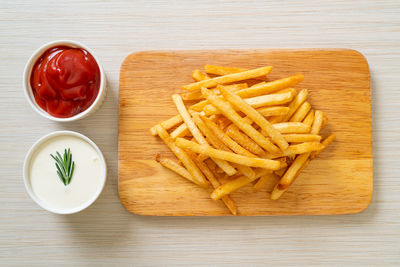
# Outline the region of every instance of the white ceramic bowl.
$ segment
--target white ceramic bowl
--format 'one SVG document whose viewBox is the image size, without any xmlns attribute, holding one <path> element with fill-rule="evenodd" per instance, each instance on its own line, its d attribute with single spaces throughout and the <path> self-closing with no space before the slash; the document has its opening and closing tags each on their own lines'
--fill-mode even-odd
<svg viewBox="0 0 400 267">
<path fill-rule="evenodd" d="M 23 77 L 23 86 L 26 98 L 29 103 L 34 110 L 42 116 L 48 119 L 55 121 L 62 122 L 66 122 L 75 121 L 83 118 L 95 112 L 101 105 L 104 99 L 106 92 L 106 78 L 101 64 L 94 52 L 86 46 L 78 42 L 70 40 L 57 40 L 45 44 L 35 51 L 30 58 L 27 63 L 24 70 Z M 82 112 L 75 115 L 71 117 L 65 118 L 61 118 L 55 117 L 49 114 L 38 105 L 35 101 L 30 82 L 30 80 L 32 69 L 37 60 L 44 52 L 50 48 L 62 45 L 68 46 L 76 48 L 82 48 L 89 52 L 92 55 L 99 67 L 100 73 L 100 85 L 99 92 L 95 100 L 90 107 Z"/>
<path fill-rule="evenodd" d="M 25 158 L 23 168 L 23 176 L 25 187 L 29 195 L 39 206 L 48 211 L 58 214 L 71 214 L 76 213 L 85 209 L 91 205 L 100 195 L 106 183 L 107 169 L 106 163 L 102 153 L 95 143 L 87 137 L 79 133 L 72 131 L 57 131 L 48 134 L 42 137 L 32 145 Z M 101 183 L 98 189 L 92 197 L 86 202 L 76 207 L 67 209 L 58 209 L 51 207 L 35 195 L 32 189 L 29 174 L 30 165 L 33 155 L 38 148 L 45 142 L 57 136 L 64 136 L 62 135 L 78 137 L 83 140 L 92 146 L 98 154 L 101 164 L 102 168 L 102 172 Z"/>
</svg>

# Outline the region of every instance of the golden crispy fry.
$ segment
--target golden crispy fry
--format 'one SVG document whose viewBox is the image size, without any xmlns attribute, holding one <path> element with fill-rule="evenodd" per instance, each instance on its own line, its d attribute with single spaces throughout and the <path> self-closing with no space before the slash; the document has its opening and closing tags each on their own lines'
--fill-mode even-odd
<svg viewBox="0 0 400 267">
<path fill-rule="evenodd" d="M 300 106 L 290 119 L 289 121 L 292 122 L 301 122 L 305 118 L 309 111 L 310 111 L 311 107 L 310 103 L 306 101 Z"/>
<path fill-rule="evenodd" d="M 303 121 L 303 123 L 308 125 L 311 126 L 312 126 L 312 124 L 314 120 L 314 110 L 310 110 L 310 111 L 306 117 Z"/>
<path fill-rule="evenodd" d="M 224 196 L 225 196 L 248 184 L 252 182 L 258 178 L 264 175 L 270 171 L 264 170 L 257 170 L 256 176 L 253 180 L 245 176 L 241 176 L 222 185 L 217 188 L 212 192 L 211 197 L 212 199 L 217 200 Z"/>
<path fill-rule="evenodd" d="M 281 190 L 287 188 L 291 185 L 294 180 L 293 178 L 295 177 L 297 173 L 308 158 L 310 154 L 309 151 L 308 153 L 300 154 L 300 155 L 296 157 L 295 161 L 290 166 L 284 175 L 276 186 L 277 188 Z"/>
<path fill-rule="evenodd" d="M 174 160 L 162 157 L 160 154 L 157 154 L 156 157 L 156 161 L 160 163 L 163 166 L 171 170 L 190 181 L 194 183 L 196 183 L 196 182 L 188 171 L 184 167 L 180 165 L 175 161 Z"/>
<path fill-rule="evenodd" d="M 275 106 L 277 107 L 268 107 L 258 108 L 257 111 L 262 115 L 265 117 L 276 116 L 281 116 L 285 115 L 289 112 L 289 108 L 287 107 L 279 106 Z"/>
<path fill-rule="evenodd" d="M 333 142 L 336 137 L 336 135 L 334 134 L 332 134 L 329 136 L 321 142 L 322 146 L 323 144 L 325 148 L 326 147 L 331 143 Z M 322 150 L 317 150 L 319 151 L 315 151 L 311 153 L 310 158 L 310 159 L 314 159 Z"/>
<path fill-rule="evenodd" d="M 160 123 L 158 124 L 160 125 L 166 130 L 170 129 L 182 122 L 184 122 L 183 121 L 182 117 L 178 114 L 179 115 L 175 115 L 175 116 Z M 156 126 L 158 125 L 156 125 L 151 128 L 150 127 L 150 131 L 151 135 L 155 136 L 157 135 Z"/>
<path fill-rule="evenodd" d="M 279 148 L 275 146 L 272 142 L 267 139 L 259 132 L 255 129 L 249 124 L 245 122 L 241 116 L 235 111 L 229 103 L 216 96 L 208 94 L 208 90 L 202 87 L 202 92 L 208 100 L 222 112 L 224 116 L 231 120 L 234 124 L 244 132 L 251 138 L 259 145 L 264 148 L 268 151 L 272 153 L 279 153 Z"/>
<path fill-rule="evenodd" d="M 210 182 L 214 189 L 218 188 L 220 186 L 220 182 L 217 179 L 213 173 L 204 162 L 198 161 L 196 161 L 196 163 L 200 169 L 204 174 Z M 237 215 L 237 209 L 235 204 L 228 194 L 227 196 L 222 197 L 222 200 L 226 206 L 231 212 L 233 215 Z"/>
<path fill-rule="evenodd" d="M 243 98 L 246 98 L 258 96 L 266 94 L 290 87 L 291 87 L 299 83 L 303 80 L 304 76 L 300 74 L 296 75 L 266 83 L 262 84 L 257 84 L 246 89 L 243 89 L 237 92 L 237 96 L 238 95 Z"/>
<path fill-rule="evenodd" d="M 182 124 L 175 129 L 175 130 L 170 133 L 170 136 L 174 139 L 176 139 L 178 137 L 183 137 L 190 134 L 190 131 L 188 129 L 186 124 L 184 123 L 182 123 Z"/>
<path fill-rule="evenodd" d="M 242 72 L 230 74 L 213 78 L 182 86 L 183 89 L 190 91 L 201 89 L 202 87 L 207 88 L 213 87 L 219 84 L 224 84 L 236 82 L 253 78 L 269 74 L 272 69 L 272 67 L 268 66 L 267 67 L 263 67 Z"/>
<path fill-rule="evenodd" d="M 281 150 L 285 150 L 289 145 L 280 133 L 259 113 L 241 98 L 225 88 L 221 87 L 220 90 L 226 100 L 227 100 L 234 106 L 241 111 L 246 115 L 265 131 L 272 140 L 278 145 Z"/>
<path fill-rule="evenodd" d="M 187 140 L 182 138 L 177 138 L 176 142 L 175 142 L 177 146 L 183 149 L 187 149 L 197 153 L 220 159 L 251 167 L 258 167 L 267 169 L 272 170 L 277 170 L 281 168 L 281 163 L 278 161 L 259 158 L 252 158 L 240 155 L 225 151 L 214 149 L 207 145 L 201 145 Z"/>
<path fill-rule="evenodd" d="M 324 116 L 322 111 L 318 110 L 315 111 L 314 120 L 310 133 L 313 134 L 318 134 L 320 131 L 322 127 L 323 119 Z"/>
<path fill-rule="evenodd" d="M 244 100 L 247 103 L 251 106 L 255 108 L 278 105 L 287 103 L 291 101 L 293 97 L 293 95 L 292 91 L 291 91 L 283 93 L 267 95 L 257 96 L 259 97 L 248 98 Z M 215 114 L 221 114 L 221 112 L 217 108 L 210 104 L 207 105 L 202 108 L 207 116 Z"/>
<path fill-rule="evenodd" d="M 227 148 L 224 144 L 220 144 L 218 138 L 216 138 L 213 134 L 206 126 L 202 120 L 200 119 L 199 114 L 192 112 L 193 117 L 193 121 L 201 131 L 206 137 L 208 141 L 219 149 L 227 149 Z M 226 173 L 231 176 L 235 174 L 236 172 L 235 168 L 232 166 L 227 162 L 223 160 L 212 158 L 213 161 Z M 208 143 L 205 139 L 204 141 L 198 142 L 199 144 L 208 145 Z"/>
<path fill-rule="evenodd" d="M 290 102 L 293 98 L 293 93 L 290 91 L 288 92 L 276 94 L 264 95 L 245 99 L 245 102 L 252 106 L 252 107 L 257 108 L 267 106 L 271 106 L 284 104 Z"/>
<path fill-rule="evenodd" d="M 287 142 L 293 142 L 297 143 L 306 142 L 318 142 L 321 140 L 321 136 L 320 135 L 308 134 L 288 134 L 284 135 L 284 137 Z"/>
<path fill-rule="evenodd" d="M 174 141 L 169 135 L 165 129 L 160 125 L 157 125 L 156 128 L 157 133 L 164 142 L 171 150 L 176 156 L 183 164 L 189 172 L 193 178 L 196 183 L 197 184 L 205 188 L 206 188 L 210 185 L 209 184 L 202 173 L 195 164 L 192 160 L 187 154 L 187 153 L 177 146 L 175 145 Z"/>
<path fill-rule="evenodd" d="M 241 132 L 237 126 L 233 124 L 229 125 L 231 126 L 228 126 L 225 133 L 244 148 L 250 152 L 258 155 L 262 155 L 265 154 L 265 153 L 260 146 L 256 143 L 249 137 L 245 134 Z"/>
<path fill-rule="evenodd" d="M 205 74 L 199 70 L 197 69 L 192 72 L 192 78 L 196 81 L 200 81 L 210 79 L 210 77 L 206 74 Z"/>
<path fill-rule="evenodd" d="M 280 179 L 280 177 L 273 173 L 268 173 L 264 175 L 260 177 L 260 178 L 257 182 L 253 187 L 256 191 L 260 191 L 261 190 L 265 187 L 267 187 L 267 192 L 271 192 Z"/>
<path fill-rule="evenodd" d="M 189 130 L 197 142 L 201 144 L 205 144 L 207 143 L 204 137 L 200 132 L 192 120 L 190 115 L 187 110 L 180 95 L 176 94 L 172 95 L 173 100 L 179 113 L 183 119 Z"/>
<path fill-rule="evenodd" d="M 232 139 L 226 134 L 213 122 L 206 117 L 205 116 L 201 116 L 201 118 L 205 123 L 209 129 L 213 132 L 216 137 L 218 138 L 227 146 L 233 151 L 238 154 L 250 157 L 256 157 L 256 155 L 255 155 L 244 148 Z"/>
<path fill-rule="evenodd" d="M 311 128 L 309 125 L 303 123 L 297 122 L 281 122 L 283 123 L 279 123 L 273 124 L 273 127 L 278 130 L 281 134 L 296 133 L 309 133 Z"/>
<path fill-rule="evenodd" d="M 217 75 L 225 75 L 241 72 L 249 70 L 248 69 L 232 67 L 227 67 L 211 65 L 208 64 L 204 66 L 204 69 L 206 73 Z"/>
</svg>

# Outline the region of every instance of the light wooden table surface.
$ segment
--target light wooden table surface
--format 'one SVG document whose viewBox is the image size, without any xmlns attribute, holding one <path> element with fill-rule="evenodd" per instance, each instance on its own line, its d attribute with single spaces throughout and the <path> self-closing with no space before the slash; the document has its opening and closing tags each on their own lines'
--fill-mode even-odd
<svg viewBox="0 0 400 267">
<path fill-rule="evenodd" d="M 181 1 L 27 1 L 1 0 L 0 5 L 0 230 L 0 265 L 7 266 L 198 266 L 264 266 L 269 265 L 376 266 L 400 264 L 400 121 L 400 80 L 400 1 L 264 1 Z M 135 216 L 125 211 L 119 202 L 117 190 L 117 149 L 118 89 L 119 67 L 124 57 L 134 51 L 154 49 L 274 48 L 299 48 L 332 47 L 357 49 L 365 55 L 370 64 L 372 80 L 372 95 L 374 170 L 374 195 L 370 207 L 361 214 L 344 216 L 294 217 L 164 218 Z M 34 141 L 46 133 L 61 129 L 75 130 L 92 138 L 104 152 L 109 168 L 108 180 L 104 192 L 92 207 L 76 215 L 60 216 L 43 211 L 31 201 L 24 189 L 22 178 L 22 165 L 25 154 Z M 85 43 L 95 51 L 101 60 L 109 81 L 109 90 L 104 105 L 96 114 L 79 122 L 67 124 L 53 123 L 38 116 L 25 101 L 21 85 L 23 67 L 31 53 L 42 44 L 55 39 L 73 39 Z"/>
</svg>

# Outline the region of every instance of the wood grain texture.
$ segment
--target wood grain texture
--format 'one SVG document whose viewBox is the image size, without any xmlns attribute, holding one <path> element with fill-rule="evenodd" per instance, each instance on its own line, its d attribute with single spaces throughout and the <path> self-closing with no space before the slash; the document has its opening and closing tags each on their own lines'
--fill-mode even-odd
<svg viewBox="0 0 400 267">
<path fill-rule="evenodd" d="M 38 1 L 2 0 L 0 6 L 0 79 L 0 266 L 188 266 L 397 266 L 400 261 L 400 121 L 400 79 L 400 33 L 400 4 L 398 0 L 345 0 L 329 1 L 293 0 L 283 1 L 223 0 L 187 1 L 125 0 L 103 1 L 98 0 Z M 117 181 L 118 96 L 120 67 L 124 58 L 132 52 L 144 50 L 225 49 L 337 47 L 356 49 L 365 55 L 370 65 L 373 129 L 374 191 L 371 205 L 363 212 L 353 215 L 322 216 L 228 217 L 170 217 L 136 216 L 123 209 L 118 196 Z M 22 162 L 29 147 L 44 134 L 61 129 L 78 131 L 90 137 L 102 150 L 108 165 L 107 183 L 101 196 L 89 209 L 71 216 L 57 216 L 44 211 L 33 202 L 26 193 L 22 179 Z M 24 65 L 33 51 L 47 41 L 66 38 L 80 41 L 93 49 L 102 63 L 108 80 L 108 91 L 103 105 L 97 112 L 84 120 L 68 124 L 58 124 L 44 119 L 35 114 L 24 98 L 21 86 L 21 78 Z"/>
<path fill-rule="evenodd" d="M 173 93 L 181 92 L 181 86 L 191 82 L 191 71 L 207 64 L 238 67 L 250 69 L 270 65 L 275 68 L 268 77 L 269 81 L 300 73 L 306 77 L 297 87 L 298 89 L 309 88 L 309 101 L 315 109 L 323 110 L 330 122 L 321 134 L 336 133 L 338 137 L 333 144 L 308 166 L 286 193 L 277 201 L 270 200 L 265 191 L 254 193 L 251 185 L 246 186 L 231 195 L 238 207 L 238 215 L 320 215 L 357 213 L 368 207 L 372 196 L 372 136 L 371 125 L 370 84 L 368 63 L 360 53 L 354 50 L 325 50 L 311 49 L 307 50 L 241 50 L 140 52 L 132 54 L 125 59 L 121 67 L 120 77 L 119 146 L 119 193 L 121 201 L 126 209 L 136 214 L 147 215 L 180 216 L 204 216 L 231 215 L 220 201 L 215 202 L 209 198 L 210 192 L 202 189 L 157 164 L 154 159 L 156 153 L 171 154 L 160 139 L 149 134 L 149 128 L 159 122 L 177 114 L 177 110 L 171 99 Z"/>
</svg>

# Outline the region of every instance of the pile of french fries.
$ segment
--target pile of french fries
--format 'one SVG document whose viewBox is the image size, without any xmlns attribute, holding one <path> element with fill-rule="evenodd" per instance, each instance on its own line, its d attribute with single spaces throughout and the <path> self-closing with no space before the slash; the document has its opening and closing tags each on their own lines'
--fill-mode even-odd
<svg viewBox="0 0 400 267">
<path fill-rule="evenodd" d="M 321 110 L 313 110 L 307 99 L 309 90 L 305 89 L 298 91 L 293 88 L 305 78 L 300 74 L 273 81 L 266 81 L 266 77 L 272 70 L 271 66 L 248 70 L 247 69 L 205 65 L 205 73 L 195 69 L 191 75 L 196 82 L 182 86 L 186 93 L 171 95 L 178 114 L 152 127 L 149 132 L 154 136 L 159 136 L 175 155 L 178 161 L 156 155 L 156 160 L 165 167 L 175 172 L 184 178 L 206 189 L 211 185 L 214 189 L 210 195 L 213 200 L 222 200 L 232 214 L 237 215 L 237 208 L 229 194 L 252 182 L 255 191 L 266 188 L 270 198 L 276 201 L 286 191 L 312 159 L 316 157 L 321 151 L 335 139 L 334 133 L 324 139 L 318 134 L 329 120 Z"/>
</svg>

